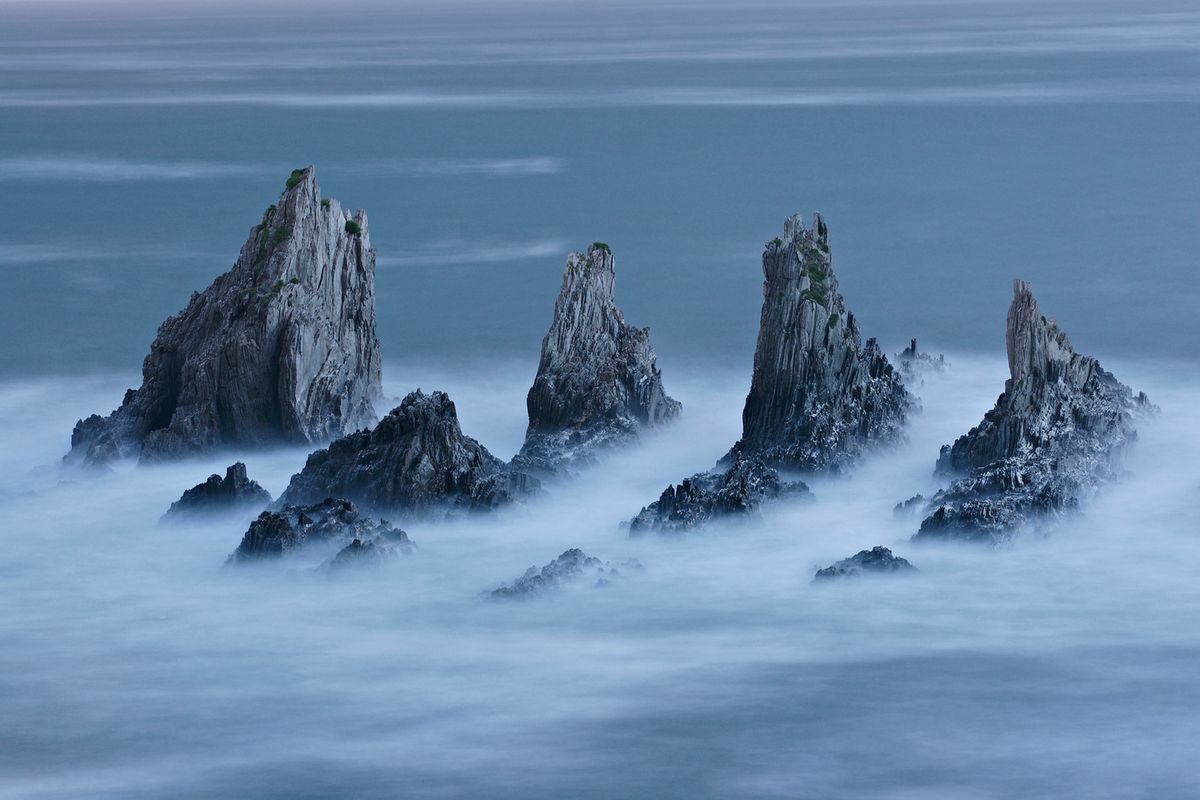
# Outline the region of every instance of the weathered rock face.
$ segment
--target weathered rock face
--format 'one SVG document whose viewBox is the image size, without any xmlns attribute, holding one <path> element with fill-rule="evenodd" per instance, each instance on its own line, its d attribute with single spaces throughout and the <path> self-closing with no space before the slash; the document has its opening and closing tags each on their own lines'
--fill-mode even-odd
<svg viewBox="0 0 1200 800">
<path fill-rule="evenodd" d="M 411 517 L 442 513 L 451 509 L 484 510 L 503 505 L 538 491 L 537 480 L 506 465 L 475 440 L 462 433 L 453 402 L 443 391 L 426 395 L 419 390 L 411 393 L 372 429 L 352 433 L 311 454 L 301 472 L 294 476 L 279 501 L 280 505 L 311 503 L 329 495 L 348 498 L 368 508 Z"/>
<path fill-rule="evenodd" d="M 245 463 L 237 462 L 227 468 L 224 478 L 216 474 L 210 475 L 206 481 L 185 491 L 179 500 L 173 503 L 164 516 L 164 521 L 209 514 L 265 509 L 272 501 L 271 495 L 256 482 L 248 478 Z"/>
<path fill-rule="evenodd" d="M 143 386 L 128 391 L 120 407 L 106 418 L 94 415 L 76 424 L 68 463 L 99 464 L 119 457 L 173 458 L 230 445 L 251 446 L 280 442 L 321 443 L 375 420 L 374 401 L 381 396 L 381 355 L 375 329 L 374 262 L 364 211 L 349 214 L 334 200 L 322 200 L 312 167 L 294 172 L 277 206 L 271 205 L 244 245 L 236 264 L 203 292 L 193 295 L 185 310 L 163 322 L 143 364 Z"/>
<path fill-rule="evenodd" d="M 733 449 L 735 453 L 759 455 L 771 466 L 808 472 L 842 469 L 857 460 L 871 445 L 895 443 L 900 437 L 911 400 L 900 378 L 872 338 L 862 347 L 857 322 L 845 307 L 832 266 L 827 227 L 819 214 L 809 230 L 798 214 L 785 221 L 784 238 L 767 243 L 763 257 L 764 297 L 751 386 L 743 411 L 743 436 Z"/>
<path fill-rule="evenodd" d="M 615 565 L 587 555 L 577 547 L 568 550 L 541 568 L 531 567 L 519 578 L 490 592 L 490 596 L 496 599 L 527 599 L 564 586 L 568 584 L 590 580 L 595 587 L 606 586 L 624 573 L 642 568 L 637 561 L 629 561 Z"/>
<path fill-rule="evenodd" d="M 546 472 L 591 460 L 599 450 L 630 441 L 644 428 L 661 424 L 679 415 L 680 403 L 666 395 L 647 329 L 629 326 L 614 301 L 615 261 L 607 245 L 595 242 L 585 254 L 573 253 L 569 256 L 550 329 L 543 341 L 537 376 L 526 398 L 529 421 L 525 443 L 516 461 L 530 468 Z"/>
<path fill-rule="evenodd" d="M 277 511 L 264 511 L 250 526 L 238 547 L 226 562 L 232 564 L 282 556 L 297 551 L 307 545 L 322 543 L 341 547 L 343 551 L 357 541 L 359 549 L 368 545 L 377 553 L 407 552 L 414 546 L 404 531 L 393 527 L 383 520 L 376 521 L 362 516 L 356 506 L 347 500 L 328 498 L 318 503 L 306 506 L 289 506 Z M 348 560 L 361 553 L 347 555 Z"/>
<path fill-rule="evenodd" d="M 668 533 L 683 533 L 720 517 L 749 515 L 757 511 L 767 501 L 787 496 L 802 497 L 810 493 L 803 481 L 784 481 L 775 469 L 767 466 L 760 458 L 739 456 L 728 469 L 697 474 L 675 486 L 669 486 L 655 502 L 646 507 L 629 523 L 630 535 L 637 536 L 649 532 Z"/>
<path fill-rule="evenodd" d="M 1137 395 L 1102 368 L 1095 359 L 1075 353 L 1065 333 L 1043 316 L 1027 282 L 1016 281 L 1007 323 L 1007 347 L 1010 376 L 1000 397 L 979 425 L 943 449 L 935 469 L 940 475 L 966 475 L 932 498 L 930 510 L 916 538 L 960 538 L 1002 544 L 1030 519 L 1071 509 L 1105 481 L 1120 473 L 1123 452 L 1136 437 L 1133 417 L 1152 408 L 1143 392 Z"/>
<path fill-rule="evenodd" d="M 863 550 L 851 557 L 839 561 L 828 567 L 818 570 L 815 574 L 814 581 L 819 581 L 843 577 L 857 577 L 869 573 L 881 574 L 913 572 L 917 571 L 907 559 L 895 556 L 887 547 L 877 546 L 869 550 Z"/>
</svg>

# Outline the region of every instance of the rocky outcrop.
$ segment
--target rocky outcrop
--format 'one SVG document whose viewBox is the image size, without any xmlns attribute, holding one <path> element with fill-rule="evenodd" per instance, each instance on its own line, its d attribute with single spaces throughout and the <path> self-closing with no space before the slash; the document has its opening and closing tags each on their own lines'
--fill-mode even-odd
<svg viewBox="0 0 1200 800">
<path fill-rule="evenodd" d="M 1104 482 L 1120 473 L 1124 451 L 1136 439 L 1135 415 L 1152 408 L 1144 393 L 1136 394 L 1103 369 L 1094 358 L 1077 354 L 1059 326 L 1043 316 L 1027 282 L 1017 280 L 1008 316 L 1006 341 L 1010 376 L 996 403 L 980 424 L 941 450 L 936 473 L 960 478 L 933 497 L 916 539 L 944 538 L 977 540 L 998 544 L 1008 541 L 1022 524 L 1074 508 Z"/>
<path fill-rule="evenodd" d="M 406 533 L 382 520 L 365 518 L 351 501 L 328 498 L 320 502 L 305 506 L 289 506 L 277 511 L 266 511 L 253 521 L 238 547 L 228 559 L 228 563 L 234 564 L 287 555 L 312 544 L 323 544 L 329 547 L 337 546 L 342 549 L 334 559 L 342 557 L 348 547 L 354 552 L 345 557 L 346 562 L 362 554 L 363 547 L 371 549 L 374 555 L 409 552 L 414 546 Z"/>
<path fill-rule="evenodd" d="M 98 464 L 122 457 L 173 458 L 227 446 L 254 446 L 280 442 L 302 444 L 324 442 L 375 420 L 374 401 L 381 396 L 381 355 L 375 329 L 374 262 L 365 212 L 345 212 L 336 200 L 322 199 L 311 167 L 293 173 L 278 204 L 268 208 L 260 224 L 253 228 L 234 266 L 200 293 L 194 293 L 185 310 L 163 322 L 144 362 L 142 387 L 127 392 L 121 406 L 106 418 L 94 415 L 76 424 L 67 463 Z"/>
<path fill-rule="evenodd" d="M 568 550 L 541 568 L 531 567 L 519 578 L 490 592 L 490 596 L 495 599 L 526 599 L 567 585 L 587 580 L 597 587 L 605 586 L 629 571 L 641 569 L 641 565 L 634 560 L 615 565 L 587 555 L 577 547 Z"/>
<path fill-rule="evenodd" d="M 857 320 L 846 309 L 832 266 L 827 226 L 818 214 L 809 230 L 798 214 L 785 221 L 784 238 L 768 242 L 763 255 L 764 297 L 751 386 L 743 411 L 743 434 L 732 453 L 760 456 L 769 466 L 806 472 L 841 470 L 860 458 L 869 447 L 899 441 L 911 399 L 897 374 L 872 338 L 861 346 Z"/>
<path fill-rule="evenodd" d="M 550 329 L 544 338 L 537 375 L 527 396 L 528 426 L 525 443 L 516 461 L 527 468 L 545 472 L 590 462 L 600 450 L 634 440 L 640 430 L 667 422 L 679 414 L 681 404 L 666 395 L 647 328 L 629 326 L 614 301 L 615 261 L 607 244 L 594 243 L 585 254 L 574 252 L 568 258 Z"/>
<path fill-rule="evenodd" d="M 909 387 L 920 385 L 927 375 L 943 373 L 949 365 L 942 354 L 935 356 L 918 350 L 917 339 L 913 338 L 908 347 L 896 356 L 897 367 L 903 379 Z"/>
<path fill-rule="evenodd" d="M 810 494 L 808 487 L 802 481 L 784 481 L 776 470 L 766 465 L 760 458 L 738 456 L 728 469 L 696 474 L 677 485 L 668 487 L 655 502 L 644 508 L 629 524 L 630 536 L 636 536 L 651 532 L 667 534 L 688 532 L 720 517 L 745 516 L 756 513 L 765 502 L 783 497 L 804 497 Z"/>
<path fill-rule="evenodd" d="M 818 570 L 815 574 L 814 581 L 821 581 L 835 578 L 850 577 L 859 577 L 865 574 L 893 574 L 917 571 L 907 559 L 895 556 L 887 547 L 877 546 L 869 550 L 863 550 L 851 557 L 839 561 L 828 567 Z"/>
<path fill-rule="evenodd" d="M 330 495 L 347 498 L 367 508 L 411 518 L 443 513 L 451 509 L 488 510 L 538 492 L 539 482 L 522 471 L 514 470 L 461 430 L 454 404 L 443 391 L 427 395 L 418 390 L 411 393 L 373 428 L 350 434 L 311 454 L 301 472 L 294 476 L 278 502 L 288 505 L 311 503 Z"/>
<path fill-rule="evenodd" d="M 179 500 L 173 503 L 163 517 L 164 521 L 203 515 L 265 509 L 272 501 L 271 494 L 248 476 L 245 463 L 237 462 L 228 467 L 224 478 L 216 474 L 210 475 L 206 481 L 185 491 Z"/>
</svg>

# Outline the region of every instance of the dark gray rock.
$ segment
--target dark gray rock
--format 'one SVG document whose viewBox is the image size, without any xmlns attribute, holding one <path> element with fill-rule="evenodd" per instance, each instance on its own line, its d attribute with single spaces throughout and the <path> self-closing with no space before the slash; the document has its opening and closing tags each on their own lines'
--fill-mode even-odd
<svg viewBox="0 0 1200 800">
<path fill-rule="evenodd" d="M 381 567 L 396 559 L 398 554 L 407 550 L 386 541 L 380 537 L 366 540 L 355 538 L 331 558 L 317 569 L 332 577 L 365 569 L 373 569 Z"/>
<path fill-rule="evenodd" d="M 341 546 L 343 550 L 357 540 L 359 549 L 368 545 L 394 552 L 409 552 L 414 546 L 406 533 L 382 520 L 377 521 L 363 516 L 352 502 L 342 499 L 328 498 L 318 503 L 304 506 L 289 506 L 277 511 L 265 511 L 252 522 L 238 547 L 228 559 L 228 563 L 240 563 L 281 556 L 298 551 L 307 545 L 323 543 L 327 546 Z M 346 562 L 359 554 L 352 553 L 347 555 Z"/>
<path fill-rule="evenodd" d="M 784 481 L 778 472 L 756 457 L 738 457 L 727 469 L 697 474 L 665 490 L 657 501 L 644 508 L 629 524 L 630 536 L 636 536 L 651 532 L 667 534 L 687 532 L 720 517 L 747 516 L 756 513 L 765 502 L 783 497 L 806 497 L 811 493 L 802 481 Z"/>
<path fill-rule="evenodd" d="M 206 481 L 185 491 L 179 500 L 173 503 L 164 516 L 164 521 L 211 514 L 262 510 L 272 503 L 271 495 L 255 481 L 248 478 L 246 465 L 240 461 L 228 466 L 224 478 L 216 474 L 210 475 Z"/>
<path fill-rule="evenodd" d="M 642 569 L 637 561 L 629 561 L 614 565 L 587 555 L 577 547 L 568 550 L 541 568 L 531 567 L 519 578 L 490 592 L 491 597 L 499 599 L 525 599 L 586 579 L 598 587 L 606 586 L 625 572 Z"/>
<path fill-rule="evenodd" d="M 949 366 L 942 354 L 936 356 L 918 350 L 917 339 L 913 338 L 908 347 L 896 356 L 896 363 L 898 371 L 908 387 L 920 386 L 928 375 L 944 373 Z"/>
<path fill-rule="evenodd" d="M 844 577 L 859 577 L 867 573 L 888 574 L 911 572 L 916 571 L 909 561 L 901 557 L 894 556 L 890 549 L 877 545 L 870 550 L 863 550 L 851 557 L 839 561 L 828 567 L 818 570 L 815 574 L 814 581 L 819 581 Z"/>
<path fill-rule="evenodd" d="M 1010 376 L 1001 395 L 980 424 L 942 450 L 936 468 L 937 474 L 961 477 L 931 499 L 928 512 L 915 539 L 964 539 L 1003 545 L 1026 523 L 1042 521 L 1075 508 L 1101 485 L 1121 473 L 1124 453 L 1136 438 L 1135 417 L 1154 408 L 1143 393 L 1136 394 L 1102 368 L 1095 359 L 1075 353 L 1065 333 L 1043 316 L 1027 282 L 1016 280 L 1007 322 L 1007 347 Z"/>
<path fill-rule="evenodd" d="M 381 356 L 375 329 L 374 275 L 375 255 L 370 245 L 365 212 L 345 212 L 336 200 L 322 200 L 311 166 L 294 173 L 277 206 L 272 205 L 251 233 L 233 267 L 200 293 L 194 293 L 185 310 L 163 322 L 143 364 L 143 386 L 127 392 L 120 407 L 107 417 L 92 416 L 76 424 L 66 463 L 92 465 L 134 455 L 146 460 L 174 458 L 232 445 L 243 447 L 279 443 L 309 444 L 323 442 L 369 423 L 375 419 L 374 401 L 381 396 Z"/>
<path fill-rule="evenodd" d="M 294 476 L 279 501 L 280 506 L 310 503 L 330 495 L 347 498 L 367 508 L 408 518 L 442 514 L 451 509 L 487 510 L 519 500 L 539 491 L 539 482 L 522 471 L 511 469 L 478 442 L 462 433 L 453 401 L 442 391 L 427 395 L 418 390 L 411 393 L 373 428 L 348 435 L 311 454 L 301 472 Z"/>
<path fill-rule="evenodd" d="M 894 516 L 899 517 L 906 517 L 914 515 L 923 510 L 926 504 L 926 499 L 923 495 L 918 493 L 907 499 L 896 504 L 893 509 Z"/>
<path fill-rule="evenodd" d="M 784 238 L 768 242 L 763 255 L 764 297 L 751 386 L 743 411 L 743 434 L 732 453 L 759 456 L 770 466 L 804 472 L 839 471 L 856 462 L 871 446 L 892 444 L 902 439 L 902 429 L 912 400 L 899 376 L 872 338 L 862 347 L 857 321 L 846 309 L 832 265 L 827 226 L 818 213 L 809 231 L 798 214 L 785 221 Z"/>
<path fill-rule="evenodd" d="M 615 262 L 608 245 L 595 242 L 585 254 L 576 252 L 569 255 L 551 326 L 543 340 L 538 372 L 527 397 L 528 427 L 525 442 L 515 462 L 528 469 L 546 473 L 591 462 L 599 451 L 635 440 L 640 430 L 667 422 L 679 414 L 681 405 L 665 393 L 647 328 L 629 326 L 614 301 Z"/>
</svg>

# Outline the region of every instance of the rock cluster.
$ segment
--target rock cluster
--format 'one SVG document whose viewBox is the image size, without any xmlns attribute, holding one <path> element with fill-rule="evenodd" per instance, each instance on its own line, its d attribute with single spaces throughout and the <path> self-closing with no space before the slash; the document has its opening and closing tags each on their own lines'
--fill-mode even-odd
<svg viewBox="0 0 1200 800">
<path fill-rule="evenodd" d="M 568 550 L 541 568 L 531 567 L 520 577 L 510 583 L 491 591 L 490 596 L 497 599 L 524 599 L 586 579 L 591 580 L 594 586 L 601 587 L 606 585 L 626 571 L 640 569 L 641 565 L 633 560 L 614 565 L 587 555 L 577 547 Z"/>
<path fill-rule="evenodd" d="M 423 393 L 419 390 L 412 392 L 373 428 L 346 435 L 310 455 L 300 473 L 294 475 L 279 501 L 281 505 L 309 504 L 327 496 L 344 497 L 369 509 L 410 517 L 430 516 L 453 509 L 487 510 L 525 497 L 539 490 L 539 482 L 522 471 L 514 470 L 461 430 L 454 404 L 444 392 Z"/>
<path fill-rule="evenodd" d="M 863 550 L 851 557 L 839 561 L 828 567 L 819 570 L 815 573 L 814 581 L 819 581 L 843 577 L 859 577 L 867 573 L 874 573 L 878 574 L 912 572 L 917 571 L 907 559 L 895 556 L 887 547 L 877 546 L 869 550 Z"/>
<path fill-rule="evenodd" d="M 923 383 L 925 376 L 944 372 L 949 366 L 942 354 L 935 356 L 918 350 L 917 339 L 913 338 L 908 347 L 896 356 L 897 367 L 906 384 L 910 387 Z"/>
<path fill-rule="evenodd" d="M 590 462 L 600 450 L 634 440 L 642 429 L 664 423 L 679 415 L 681 404 L 665 393 L 648 329 L 629 326 L 614 301 L 615 261 L 608 245 L 594 242 L 585 254 L 576 252 L 569 255 L 549 332 L 543 340 L 537 375 L 527 395 L 528 427 L 525 442 L 516 460 L 526 468 L 545 473 Z"/>
<path fill-rule="evenodd" d="M 381 355 L 375 328 L 374 275 L 375 255 L 370 245 L 365 212 L 345 212 L 336 200 L 322 199 L 311 167 L 294 172 L 278 204 L 270 206 L 250 235 L 233 267 L 200 293 L 194 293 L 185 310 L 163 322 L 143 364 L 143 384 L 127 392 L 120 407 L 107 417 L 94 415 L 76 424 L 66 462 L 93 465 L 136 455 L 147 460 L 173 458 L 232 445 L 245 447 L 281 442 L 305 444 L 325 441 L 374 421 L 374 401 L 381 396 Z"/>
<path fill-rule="evenodd" d="M 383 520 L 374 520 L 364 517 L 352 502 L 341 499 L 328 498 L 320 502 L 305 506 L 289 506 L 277 511 L 264 511 L 249 527 L 237 549 L 230 555 L 227 563 L 234 564 L 281 556 L 295 552 L 308 545 L 319 544 L 340 547 L 339 551 L 326 565 L 331 566 L 368 558 L 380 559 L 411 551 L 414 546 L 405 532 L 392 526 Z"/>
<path fill-rule="evenodd" d="M 801 497 L 810 495 L 809 488 L 801 481 L 784 481 L 776 470 L 766 465 L 759 457 L 738 457 L 728 469 L 696 474 L 677 485 L 668 487 L 657 500 L 644 508 L 629 523 L 630 536 L 637 536 L 648 532 L 667 533 L 682 533 L 700 526 L 718 517 L 730 515 L 747 515 L 757 511 L 767 502 L 784 496 Z"/>
<path fill-rule="evenodd" d="M 743 435 L 732 452 L 758 455 L 771 466 L 805 472 L 843 469 L 859 459 L 869 447 L 899 441 L 911 400 L 899 376 L 872 338 L 862 347 L 856 319 L 846 309 L 832 265 L 827 226 L 818 213 L 810 230 L 798 214 L 785 221 L 784 238 L 768 242 L 763 255 L 764 297 L 751 386 L 743 411 Z"/>
<path fill-rule="evenodd" d="M 185 491 L 180 498 L 170 506 L 163 519 L 168 520 L 208 514 L 265 509 L 272 501 L 271 495 L 254 480 L 249 479 L 245 463 L 237 462 L 228 467 L 224 478 L 216 474 L 210 475 L 206 481 Z"/>
<path fill-rule="evenodd" d="M 969 539 L 998 544 L 1008 541 L 1023 523 L 1074 508 L 1102 483 L 1120 473 L 1124 451 L 1136 437 L 1133 421 L 1138 413 L 1152 408 L 1144 393 L 1136 394 L 1100 366 L 1096 359 L 1075 353 L 1064 331 L 1043 316 L 1027 282 L 1015 281 L 1014 297 L 1008 313 L 1006 341 L 1010 376 L 996 403 L 980 424 L 942 450 L 935 470 L 940 474 L 961 477 L 931 499 L 928 514 L 915 538 Z"/>
</svg>

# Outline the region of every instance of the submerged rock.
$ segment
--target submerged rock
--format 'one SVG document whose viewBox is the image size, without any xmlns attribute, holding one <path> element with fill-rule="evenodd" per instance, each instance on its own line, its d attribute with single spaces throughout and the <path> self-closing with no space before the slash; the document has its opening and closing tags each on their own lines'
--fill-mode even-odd
<svg viewBox="0 0 1200 800">
<path fill-rule="evenodd" d="M 621 570 L 629 571 L 642 568 L 637 561 L 626 561 L 616 566 L 587 555 L 577 547 L 568 550 L 541 568 L 531 567 L 519 578 L 492 591 L 490 597 L 502 599 L 527 598 L 585 579 L 591 580 L 594 586 L 602 587 L 623 574 Z"/>
<path fill-rule="evenodd" d="M 462 433 L 453 401 L 443 392 L 436 391 L 428 395 L 418 390 L 411 393 L 373 428 L 350 434 L 311 454 L 301 472 L 294 476 L 280 499 L 280 504 L 305 504 L 330 495 L 345 497 L 367 508 L 413 517 L 445 512 L 451 509 L 486 510 L 516 501 L 540 490 L 538 481 L 524 472 L 512 469 L 475 440 Z"/>
<path fill-rule="evenodd" d="M 757 512 L 764 503 L 782 497 L 804 497 L 810 494 L 807 486 L 801 481 L 784 481 L 778 472 L 756 457 L 738 457 L 728 469 L 697 474 L 665 490 L 657 501 L 644 508 L 629 524 L 630 536 L 637 536 L 647 532 L 682 533 L 721 517 L 748 515 Z"/>
<path fill-rule="evenodd" d="M 682 405 L 665 393 L 648 329 L 629 326 L 614 301 L 615 262 L 608 245 L 595 242 L 586 253 L 572 253 L 568 259 L 550 330 L 544 336 L 537 375 L 527 397 L 528 425 L 525 441 L 516 463 L 542 473 L 589 462 L 598 451 L 632 441 L 642 429 L 665 423 L 678 415 Z"/>
<path fill-rule="evenodd" d="M 337 560 L 349 547 L 353 551 L 342 560 L 347 561 L 362 554 L 362 548 L 370 548 L 376 553 L 409 552 L 414 546 L 405 532 L 390 525 L 384 520 L 375 520 L 362 516 L 354 503 L 343 499 L 328 498 L 318 503 L 302 506 L 289 506 L 277 511 L 265 511 L 252 522 L 238 547 L 228 559 L 228 563 L 239 563 L 280 556 L 294 552 L 310 544 L 342 545 L 342 550 L 333 560 Z"/>
<path fill-rule="evenodd" d="M 331 576 L 364 569 L 380 567 L 394 560 L 399 553 L 406 552 L 411 548 L 397 547 L 394 543 L 378 538 L 366 540 L 355 538 L 331 558 L 318 567 L 318 571 L 322 571 Z"/>
<path fill-rule="evenodd" d="M 936 468 L 937 474 L 962 477 L 934 496 L 916 539 L 945 538 L 1004 543 L 1026 522 L 1069 510 L 1121 471 L 1124 450 L 1137 438 L 1133 420 L 1138 412 L 1153 409 L 1144 393 L 1136 394 L 1100 366 L 1096 359 L 1075 353 L 1064 331 L 1043 316 L 1027 282 L 1017 280 L 1008 316 L 1006 339 L 1010 377 L 996 403 L 980 424 L 942 450 Z"/>
<path fill-rule="evenodd" d="M 907 559 L 895 556 L 887 547 L 877 546 L 869 550 L 863 550 L 851 557 L 844 559 L 816 572 L 814 577 L 814 581 L 843 577 L 858 577 L 867 573 L 893 573 L 912 572 L 917 571 Z"/>
<path fill-rule="evenodd" d="M 896 517 L 905 517 L 914 515 L 923 509 L 926 503 L 926 499 L 923 494 L 918 493 L 907 499 L 896 504 L 893 509 L 893 515 Z"/>
<path fill-rule="evenodd" d="M 204 482 L 185 491 L 179 500 L 173 503 L 164 516 L 164 520 L 177 519 L 190 516 L 251 510 L 260 510 L 267 507 L 272 501 L 271 495 L 255 481 L 248 478 L 246 465 L 240 461 L 228 466 L 224 478 L 214 473 Z"/>
<path fill-rule="evenodd" d="M 784 238 L 768 242 L 763 255 L 764 297 L 751 386 L 743 411 L 743 434 L 732 453 L 760 456 L 769 466 L 806 472 L 843 469 L 859 459 L 869 447 L 898 442 L 912 400 L 899 376 L 872 338 L 862 347 L 857 321 L 846 309 L 832 265 L 827 226 L 818 213 L 810 231 L 797 214 L 785 221 Z"/>
<path fill-rule="evenodd" d="M 147 460 L 173 458 L 229 446 L 323 442 L 369 423 L 375 419 L 374 401 L 381 396 L 381 355 L 375 328 L 374 275 L 375 255 L 370 245 L 365 212 L 345 212 L 336 200 L 322 199 L 311 167 L 295 171 L 277 205 L 269 206 L 260 224 L 253 228 L 234 266 L 200 293 L 194 293 L 185 310 L 163 322 L 143 364 L 142 387 L 127 392 L 120 407 L 107 417 L 94 415 L 76 424 L 66 463 L 94 465 L 119 458 L 138 456 Z"/>
</svg>

